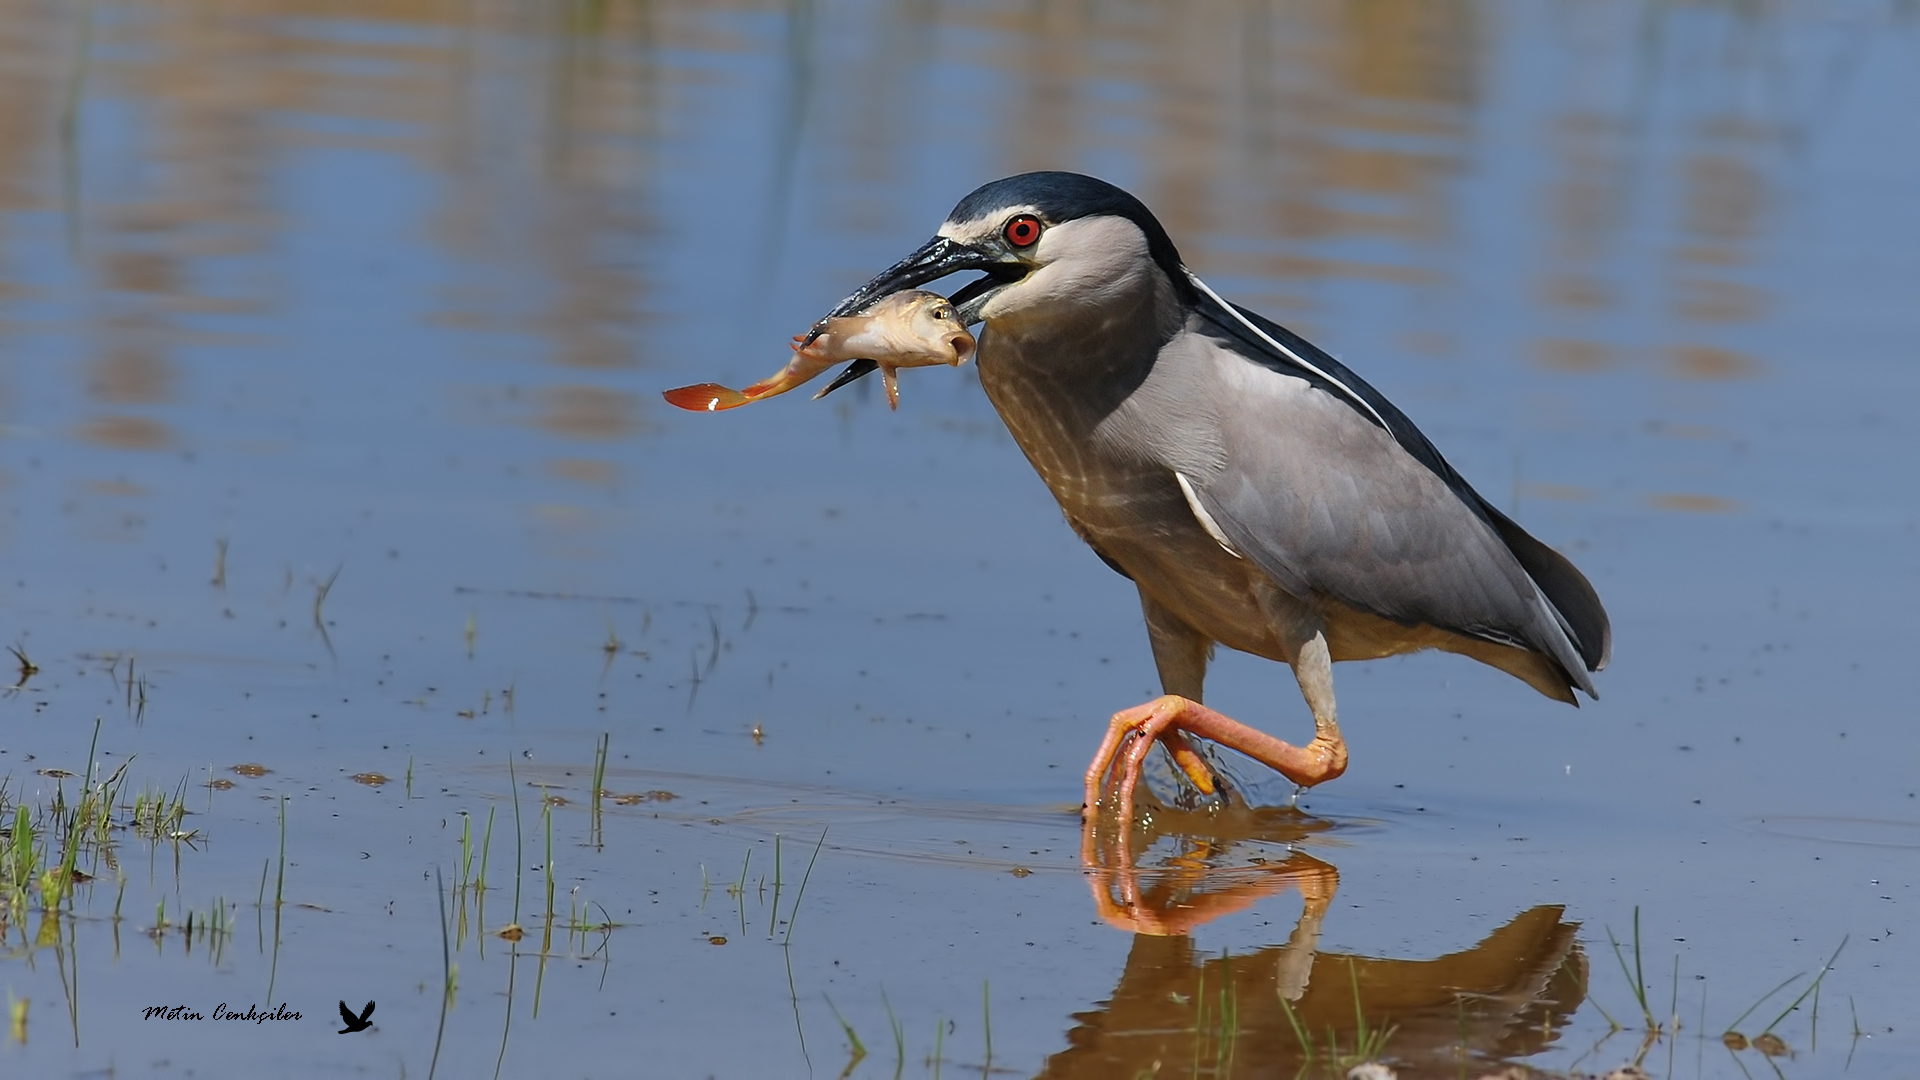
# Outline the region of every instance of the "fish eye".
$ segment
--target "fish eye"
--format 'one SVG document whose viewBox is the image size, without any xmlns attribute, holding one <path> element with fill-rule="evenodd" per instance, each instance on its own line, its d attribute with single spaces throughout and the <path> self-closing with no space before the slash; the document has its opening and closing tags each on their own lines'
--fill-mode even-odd
<svg viewBox="0 0 1920 1080">
<path fill-rule="evenodd" d="M 948 306 L 943 304 L 933 308 L 931 312 L 932 317 L 943 320 L 950 318 L 953 314 L 952 309 Z"/>
<path fill-rule="evenodd" d="M 1026 248 L 1031 246 L 1039 239 L 1043 226 L 1038 218 L 1029 214 L 1021 214 L 1008 221 L 1003 230 L 1003 234 L 1008 243 L 1017 248 Z"/>
</svg>

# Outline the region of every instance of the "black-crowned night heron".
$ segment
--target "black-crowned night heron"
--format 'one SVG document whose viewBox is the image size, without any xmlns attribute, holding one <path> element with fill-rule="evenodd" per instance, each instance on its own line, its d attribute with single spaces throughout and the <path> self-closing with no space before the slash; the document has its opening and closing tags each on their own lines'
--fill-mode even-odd
<svg viewBox="0 0 1920 1080">
<path fill-rule="evenodd" d="M 1187 734 L 1232 746 L 1306 787 L 1334 778 L 1347 768 L 1347 752 L 1337 723 L 1331 664 L 1435 648 L 1466 655 L 1514 675 L 1548 696 L 1573 704 L 1610 657 L 1610 623 L 1594 589 L 1575 567 L 1481 498 L 1400 410 L 1335 359 L 1277 324 L 1225 301 L 1184 266 L 1167 232 L 1139 200 L 1102 180 L 1065 172 L 1034 172 L 989 183 L 962 199 L 933 239 L 836 306 L 832 317 L 861 312 L 884 296 L 964 270 L 986 273 L 952 296 L 962 325 L 985 322 L 976 357 L 988 397 L 1082 539 L 1138 588 L 1164 697 L 1116 714 L 1085 778 L 1089 815 L 1109 791 L 1129 816 L 1144 757 L 1157 740 L 1204 793 L 1216 783 Z M 1202 706 L 1203 679 L 1215 643 L 1290 664 L 1315 719 L 1315 736 L 1306 746 L 1293 746 Z M 828 390 L 873 370 L 857 361 Z"/>
</svg>

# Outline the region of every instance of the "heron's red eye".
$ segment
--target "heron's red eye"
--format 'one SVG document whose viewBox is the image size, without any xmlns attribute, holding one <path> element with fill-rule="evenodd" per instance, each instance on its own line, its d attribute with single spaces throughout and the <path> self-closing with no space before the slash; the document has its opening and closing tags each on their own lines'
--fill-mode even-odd
<svg viewBox="0 0 1920 1080">
<path fill-rule="evenodd" d="M 1038 240 L 1043 228 L 1042 223 L 1035 216 L 1023 214 L 1011 219 L 1004 228 L 1003 234 L 1008 242 L 1016 248 L 1027 248 Z"/>
</svg>

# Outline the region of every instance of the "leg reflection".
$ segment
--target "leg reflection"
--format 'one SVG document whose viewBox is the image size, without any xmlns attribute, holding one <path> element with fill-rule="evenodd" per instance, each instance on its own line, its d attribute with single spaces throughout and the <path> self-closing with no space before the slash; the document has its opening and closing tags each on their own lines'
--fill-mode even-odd
<svg viewBox="0 0 1920 1080">
<path fill-rule="evenodd" d="M 1242 910 L 1294 887 L 1305 899 L 1302 928 L 1311 926 L 1316 939 L 1318 923 L 1339 885 L 1338 871 L 1331 865 L 1295 849 L 1278 861 L 1257 860 L 1232 867 L 1225 862 L 1235 845 L 1251 842 L 1271 847 L 1289 845 L 1332 827 L 1329 823 L 1286 808 L 1238 808 L 1219 814 L 1166 807 L 1154 800 L 1140 822 L 1113 815 L 1090 814 L 1083 820 L 1081 858 L 1100 918 L 1120 930 L 1157 936 L 1184 935 L 1211 920 Z M 1165 836 L 1178 842 L 1174 853 L 1142 869 L 1139 854 L 1152 848 Z"/>
<path fill-rule="evenodd" d="M 1110 862 L 1094 857 L 1090 828 L 1083 831 L 1083 861 L 1098 914 L 1108 924 L 1131 933 L 1164 936 L 1181 936 L 1214 919 L 1247 909 L 1261 901 L 1296 887 L 1305 899 L 1301 921 L 1288 945 L 1303 944 L 1310 965 L 1311 950 L 1318 937 L 1320 922 L 1337 889 L 1339 878 L 1336 867 L 1297 850 L 1283 861 L 1232 869 L 1215 869 L 1206 861 L 1221 846 L 1205 840 L 1193 841 L 1166 866 L 1142 871 L 1130 861 Z M 1122 841 L 1118 850 L 1127 852 L 1127 845 Z"/>
<path fill-rule="evenodd" d="M 1047 1060 L 1042 1077 L 1094 1077 L 1149 1075 L 1166 1062 L 1218 1061 L 1220 1076 L 1289 1076 L 1331 1050 L 1354 1052 L 1367 1032 L 1392 1031 L 1386 1050 L 1402 1076 L 1457 1076 L 1464 1063 L 1490 1070 L 1550 1047 L 1585 998 L 1586 964 L 1573 925 L 1556 904 L 1529 908 L 1472 946 L 1424 959 L 1320 952 L 1322 925 L 1341 882 L 1335 866 L 1296 849 L 1265 863 L 1246 856 L 1249 841 L 1279 849 L 1331 824 L 1284 810 L 1207 816 L 1154 806 L 1132 830 L 1090 817 L 1083 826 L 1082 860 L 1100 919 L 1134 937 L 1112 993 L 1088 1011 L 1076 1012 L 1066 1049 Z M 1197 948 L 1191 935 L 1210 920 L 1251 909 L 1292 889 L 1302 894 L 1301 916 L 1284 942 L 1226 955 Z M 1447 920 L 1412 893 L 1375 899 L 1407 909 L 1391 918 L 1424 924 Z M 1314 1050 L 1301 1045 L 1302 1030 L 1312 1033 Z M 1154 856 L 1143 868 L 1138 854 Z"/>
</svg>

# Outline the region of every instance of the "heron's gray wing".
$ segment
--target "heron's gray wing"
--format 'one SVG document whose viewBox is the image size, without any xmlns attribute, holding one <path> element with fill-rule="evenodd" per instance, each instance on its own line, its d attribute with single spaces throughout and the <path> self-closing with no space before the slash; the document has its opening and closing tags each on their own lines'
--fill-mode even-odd
<svg viewBox="0 0 1920 1080">
<path fill-rule="evenodd" d="M 1201 332 L 1178 336 L 1162 353 L 1161 371 L 1170 381 L 1145 391 L 1207 399 L 1216 450 L 1209 468 L 1187 477 L 1199 502 L 1235 548 L 1295 596 L 1323 596 L 1407 626 L 1424 625 L 1545 654 L 1566 670 L 1570 684 L 1593 693 L 1588 666 L 1568 624 L 1494 522 L 1482 511 L 1483 501 L 1450 469 L 1440 472 L 1406 445 L 1407 441 L 1325 382 L 1253 354 L 1240 340 Z M 1419 433 L 1395 410 L 1377 411 Z"/>
<path fill-rule="evenodd" d="M 1611 624 L 1594 588 L 1570 561 L 1528 534 L 1474 491 L 1416 426 L 1381 393 L 1333 357 L 1282 326 L 1237 305 L 1228 305 L 1196 278 L 1201 293 L 1193 327 L 1221 339 L 1231 349 L 1253 363 L 1305 379 L 1344 401 L 1370 422 L 1383 424 L 1403 450 L 1441 479 L 1500 536 L 1547 599 L 1589 671 L 1603 670 L 1611 656 Z"/>
</svg>

